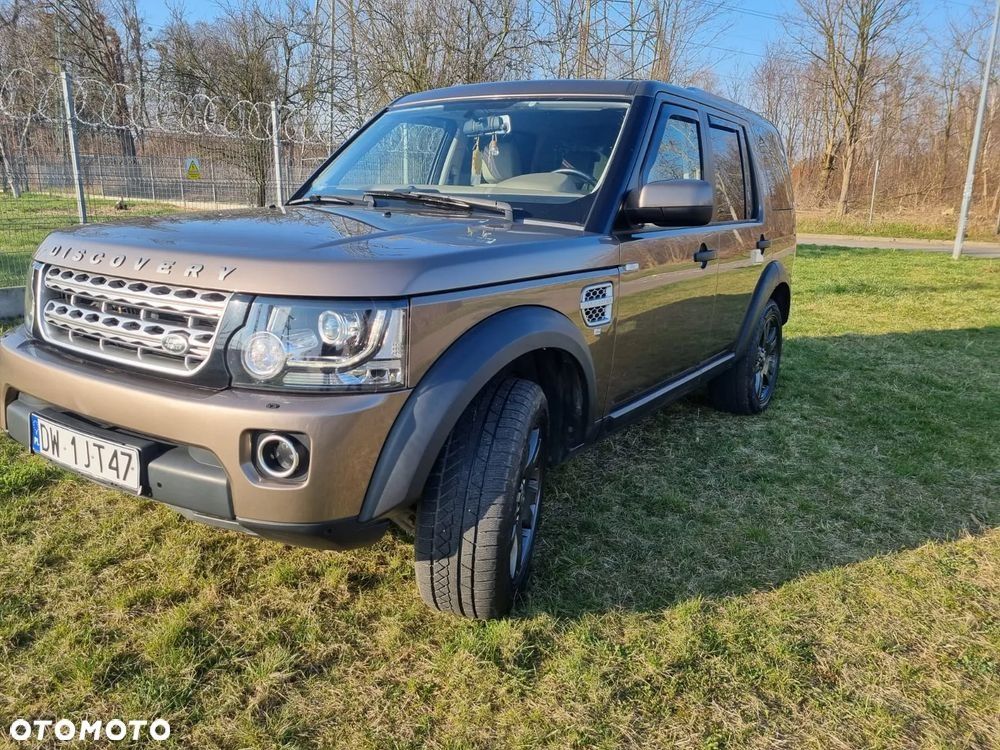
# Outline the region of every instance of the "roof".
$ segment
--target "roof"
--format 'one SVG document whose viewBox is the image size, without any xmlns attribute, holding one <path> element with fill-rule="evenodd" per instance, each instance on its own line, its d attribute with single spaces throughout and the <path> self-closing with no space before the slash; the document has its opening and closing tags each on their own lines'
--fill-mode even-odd
<svg viewBox="0 0 1000 750">
<path fill-rule="evenodd" d="M 762 119 L 759 115 L 731 101 L 696 88 L 685 88 L 658 81 L 622 79 L 551 79 L 541 80 L 507 81 L 461 85 L 406 95 L 393 102 L 393 106 L 472 98 L 500 98 L 514 96 L 588 96 L 626 98 L 655 95 L 663 93 L 727 111 L 749 118 Z"/>
</svg>

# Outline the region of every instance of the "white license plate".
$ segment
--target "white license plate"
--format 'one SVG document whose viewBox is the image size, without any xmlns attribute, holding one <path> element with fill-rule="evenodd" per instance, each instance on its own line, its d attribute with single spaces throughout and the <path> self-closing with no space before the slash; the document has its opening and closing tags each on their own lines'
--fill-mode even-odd
<svg viewBox="0 0 1000 750">
<path fill-rule="evenodd" d="M 138 494 L 140 490 L 140 467 L 139 452 L 136 448 L 108 441 L 52 422 L 35 414 L 31 414 L 31 442 L 32 452 L 47 457 L 57 463 L 87 476 L 131 491 Z"/>
</svg>

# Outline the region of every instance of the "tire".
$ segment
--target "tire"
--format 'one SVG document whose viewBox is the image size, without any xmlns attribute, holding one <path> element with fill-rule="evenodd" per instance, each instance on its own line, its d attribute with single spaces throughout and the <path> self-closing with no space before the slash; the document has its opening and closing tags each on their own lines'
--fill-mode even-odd
<svg viewBox="0 0 1000 750">
<path fill-rule="evenodd" d="M 733 367 L 709 383 L 709 397 L 715 407 L 728 412 L 745 415 L 762 413 L 769 405 L 776 389 L 782 349 L 782 318 L 780 309 L 774 300 L 770 300 L 759 317 L 745 352 L 741 355 Z"/>
<path fill-rule="evenodd" d="M 432 608 L 474 619 L 489 619 L 507 615 L 528 577 L 540 515 L 547 443 L 548 413 L 543 389 L 531 381 L 510 377 L 491 382 L 466 410 L 448 438 L 432 470 L 417 511 L 415 538 L 415 563 L 417 584 L 422 598 Z"/>
</svg>

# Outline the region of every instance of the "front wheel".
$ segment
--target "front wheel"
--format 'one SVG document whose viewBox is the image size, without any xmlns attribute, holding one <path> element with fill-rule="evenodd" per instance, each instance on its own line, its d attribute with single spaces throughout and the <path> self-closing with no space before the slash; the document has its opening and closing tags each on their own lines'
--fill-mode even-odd
<svg viewBox="0 0 1000 750">
<path fill-rule="evenodd" d="M 417 512 L 415 548 L 417 585 L 425 602 L 433 608 L 475 619 L 489 619 L 507 614 L 528 577 L 540 517 L 544 471 L 547 455 L 548 426 L 547 403 L 542 389 L 535 382 L 513 377 L 495 381 L 485 388 L 463 414 L 447 440 L 433 468 Z"/>
<path fill-rule="evenodd" d="M 782 350 L 782 317 L 780 309 L 774 300 L 770 300 L 759 317 L 747 348 L 731 369 L 714 379 L 709 386 L 710 399 L 717 408 L 737 414 L 756 414 L 764 411 L 770 403 L 776 388 Z"/>
</svg>

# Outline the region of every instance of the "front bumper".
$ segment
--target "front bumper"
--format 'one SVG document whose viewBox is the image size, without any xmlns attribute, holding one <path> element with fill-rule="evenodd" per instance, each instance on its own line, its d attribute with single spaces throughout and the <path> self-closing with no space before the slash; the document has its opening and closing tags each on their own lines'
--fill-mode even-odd
<svg viewBox="0 0 1000 750">
<path fill-rule="evenodd" d="M 23 444 L 31 443 L 25 422 L 32 412 L 45 411 L 64 420 L 84 420 L 90 431 L 103 430 L 153 444 L 148 483 L 142 494 L 167 504 L 195 519 L 292 543 L 333 548 L 356 546 L 375 540 L 386 529 L 386 520 L 365 524 L 356 521 L 383 442 L 408 395 L 408 391 L 370 394 L 288 395 L 231 389 L 213 390 L 131 374 L 76 360 L 28 337 L 20 327 L 0 340 L 0 426 Z M 308 473 L 302 482 L 281 482 L 260 477 L 251 460 L 252 435 L 258 431 L 304 433 L 311 447 Z"/>
</svg>

